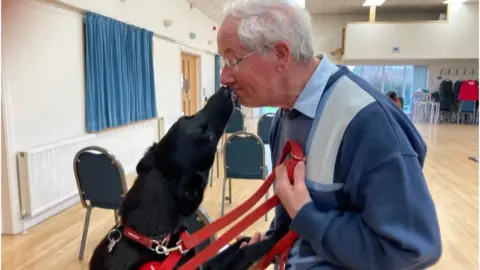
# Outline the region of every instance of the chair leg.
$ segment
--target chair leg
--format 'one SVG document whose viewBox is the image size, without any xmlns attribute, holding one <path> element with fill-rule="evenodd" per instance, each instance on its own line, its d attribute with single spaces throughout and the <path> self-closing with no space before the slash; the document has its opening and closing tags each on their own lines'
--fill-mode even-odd
<svg viewBox="0 0 480 270">
<path fill-rule="evenodd" d="M 210 173 L 209 177 L 210 179 L 209 178 L 210 186 L 211 188 L 213 185 L 213 165 L 211 169 L 210 168 L 210 172 L 209 175 Z"/>
<path fill-rule="evenodd" d="M 265 200 L 266 202 L 269 198 L 269 191 L 268 189 L 265 195 Z M 265 215 L 265 221 L 268 221 L 268 211 Z"/>
<path fill-rule="evenodd" d="M 232 181 L 230 177 L 229 179 L 229 202 L 231 205 L 232 201 Z"/>
<path fill-rule="evenodd" d="M 92 208 L 90 207 L 91 208 L 87 208 L 87 209 L 84 226 L 81 242 L 81 244 L 79 254 L 79 260 L 83 260 L 85 247 L 87 234 L 88 234 L 88 230 L 89 224 Z"/>
<path fill-rule="evenodd" d="M 119 210 L 114 210 L 115 223 L 117 226 L 120 222 Z"/>
<path fill-rule="evenodd" d="M 222 198 L 221 213 L 221 217 L 224 216 L 224 212 L 225 198 L 225 191 L 227 178 L 225 178 L 223 182 L 222 191 Z"/>
<path fill-rule="evenodd" d="M 219 158 L 219 154 L 217 150 L 216 157 L 216 167 L 217 175 L 217 179 L 220 177 L 219 174 L 220 169 L 218 168 L 220 168 L 219 161 L 220 163 Z"/>
</svg>

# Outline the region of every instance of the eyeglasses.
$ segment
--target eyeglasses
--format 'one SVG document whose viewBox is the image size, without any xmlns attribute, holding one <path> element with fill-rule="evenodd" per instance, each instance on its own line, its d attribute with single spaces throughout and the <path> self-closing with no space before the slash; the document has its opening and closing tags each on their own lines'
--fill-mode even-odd
<svg viewBox="0 0 480 270">
<path fill-rule="evenodd" d="M 224 58 L 222 57 L 220 61 L 221 67 L 222 68 L 226 67 L 235 68 L 238 72 L 238 68 L 241 62 L 246 58 L 254 54 L 262 51 L 268 48 L 268 46 L 264 46 L 264 47 L 258 50 L 252 52 L 239 58 L 230 59 Z"/>
</svg>

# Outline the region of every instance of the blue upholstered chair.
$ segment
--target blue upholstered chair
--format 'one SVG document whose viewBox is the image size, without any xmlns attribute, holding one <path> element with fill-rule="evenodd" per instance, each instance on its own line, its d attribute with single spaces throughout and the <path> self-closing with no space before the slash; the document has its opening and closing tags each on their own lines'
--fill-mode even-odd
<svg viewBox="0 0 480 270">
<path fill-rule="evenodd" d="M 127 185 L 123 167 L 113 155 L 103 148 L 96 146 L 90 146 L 82 149 L 75 155 L 73 165 L 74 171 L 81 202 L 83 206 L 87 210 L 85 220 L 80 249 L 79 256 L 79 260 L 83 260 L 86 240 L 92 208 L 100 208 L 113 210 L 115 219 L 115 224 L 119 222 L 118 211 L 123 201 L 124 197 L 127 192 Z"/>
<path fill-rule="evenodd" d="M 260 117 L 257 123 L 257 135 L 260 137 L 264 144 L 269 144 L 270 142 L 270 128 L 272 124 L 274 118 L 274 114 L 272 113 L 266 113 Z"/>
<path fill-rule="evenodd" d="M 224 134 L 222 138 L 222 142 L 220 148 L 220 152 L 223 153 L 223 146 L 224 148 L 226 137 L 227 139 L 230 134 L 236 133 L 234 132 L 244 131 L 246 130 L 244 122 L 244 116 L 241 110 L 235 107 L 233 112 L 231 116 L 225 129 Z M 210 186 L 214 185 L 213 184 L 213 165 L 210 174 Z M 218 158 L 217 159 L 217 179 L 219 176 L 219 169 Z M 218 153 L 217 152 L 217 157 L 218 157 Z"/>
<path fill-rule="evenodd" d="M 221 217 L 224 213 L 225 199 L 232 203 L 232 187 L 231 185 L 232 179 L 247 181 L 248 180 L 264 180 L 266 176 L 265 155 L 264 143 L 262 141 L 257 135 L 243 131 L 239 131 L 231 135 L 226 141 L 224 148 L 224 166 L 225 176 L 222 189 L 222 200 Z M 229 185 L 229 197 L 225 196 L 226 183 L 228 179 Z M 265 196 L 265 200 L 268 200 L 268 191 Z M 267 214 L 265 216 L 265 220 L 269 220 Z"/>
</svg>

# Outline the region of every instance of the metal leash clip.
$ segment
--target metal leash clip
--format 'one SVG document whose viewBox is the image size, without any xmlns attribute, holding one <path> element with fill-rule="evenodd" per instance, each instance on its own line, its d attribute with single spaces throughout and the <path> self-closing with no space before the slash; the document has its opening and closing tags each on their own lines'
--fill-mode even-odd
<svg viewBox="0 0 480 270">
<path fill-rule="evenodd" d="M 108 241 L 109 239 L 108 249 L 108 253 L 111 253 L 116 244 L 116 243 L 120 241 L 122 237 L 122 234 L 120 230 L 119 231 L 119 226 L 117 226 L 111 231 L 109 233 L 107 237 Z M 118 233 L 118 237 L 116 239 L 115 237 L 115 233 Z"/>
</svg>

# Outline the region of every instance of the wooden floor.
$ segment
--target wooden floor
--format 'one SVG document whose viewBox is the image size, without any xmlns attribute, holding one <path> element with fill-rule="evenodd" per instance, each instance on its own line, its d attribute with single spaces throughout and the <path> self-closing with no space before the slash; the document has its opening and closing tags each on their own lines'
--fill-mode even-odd
<svg viewBox="0 0 480 270">
<path fill-rule="evenodd" d="M 462 125 L 442 125 L 434 126 L 427 125 L 418 127 L 428 144 L 428 154 L 424 171 L 432 194 L 436 203 L 442 232 L 443 244 L 443 256 L 441 260 L 433 269 L 478 269 L 478 164 L 469 160 L 468 156 L 478 156 L 478 127 Z M 92 215 L 87 242 L 84 261 L 78 261 L 78 252 L 84 219 L 85 211 L 79 204 L 60 214 L 29 230 L 28 235 L 8 236 L 2 236 L 2 269 L 14 270 L 19 269 L 33 269 L 37 270 L 58 269 L 87 269 L 90 255 L 95 246 L 113 224 L 114 220 L 113 211 L 94 210 Z M 203 206 L 212 218 L 216 218 L 220 216 L 221 179 L 215 179 L 213 187 L 207 189 Z M 245 199 L 259 187 L 260 183 L 233 181 L 233 207 Z M 245 233 L 251 233 L 257 230 L 263 231 L 268 228 L 268 223 L 261 219 Z M 269 222 L 274 217 L 270 213 Z"/>
</svg>

